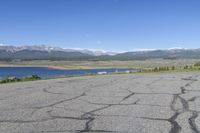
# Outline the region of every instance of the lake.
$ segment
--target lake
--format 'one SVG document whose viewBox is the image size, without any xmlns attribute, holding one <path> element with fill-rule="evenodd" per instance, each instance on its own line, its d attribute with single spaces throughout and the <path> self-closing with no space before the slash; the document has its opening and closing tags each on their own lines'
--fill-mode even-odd
<svg viewBox="0 0 200 133">
<path fill-rule="evenodd" d="M 104 72 L 111 73 L 116 71 L 121 72 L 129 70 L 136 70 L 132 68 L 114 68 L 96 69 L 85 69 L 69 70 L 65 70 L 55 69 L 44 67 L 0 67 L 0 78 L 7 77 L 20 77 L 34 75 L 38 75 L 40 77 L 44 78 L 48 78 L 58 76 L 62 76 L 81 75 L 89 73 L 95 74 L 99 72 Z"/>
</svg>

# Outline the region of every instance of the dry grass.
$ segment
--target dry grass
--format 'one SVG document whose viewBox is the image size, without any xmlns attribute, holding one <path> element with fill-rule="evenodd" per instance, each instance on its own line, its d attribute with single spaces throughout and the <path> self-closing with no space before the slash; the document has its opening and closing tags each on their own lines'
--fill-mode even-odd
<svg viewBox="0 0 200 133">
<path fill-rule="evenodd" d="M 199 59 L 186 59 L 170 60 L 156 59 L 152 59 L 150 60 L 146 60 L 122 61 L 53 61 L 45 60 L 37 61 L 39 60 L 33 61 L 27 61 L 9 62 L 0 62 L 0 66 L 41 66 L 54 68 L 63 69 L 82 69 L 101 68 L 150 68 L 154 67 L 171 66 L 177 66 L 192 65 L 195 63 L 200 61 Z"/>
</svg>

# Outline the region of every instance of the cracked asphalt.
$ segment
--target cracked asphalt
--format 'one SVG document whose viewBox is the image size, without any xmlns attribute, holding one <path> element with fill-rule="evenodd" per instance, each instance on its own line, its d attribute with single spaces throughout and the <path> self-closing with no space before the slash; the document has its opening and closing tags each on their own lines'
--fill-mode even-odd
<svg viewBox="0 0 200 133">
<path fill-rule="evenodd" d="M 107 75 L 103 76 L 79 77 L 45 80 L 30 82 L 25 82 L 9 84 L 4 84 L 0 85 L 0 133 L 76 133 L 87 132 L 102 133 L 107 132 L 130 133 L 200 133 L 200 73 L 194 72 L 187 73 L 137 74 Z"/>
</svg>

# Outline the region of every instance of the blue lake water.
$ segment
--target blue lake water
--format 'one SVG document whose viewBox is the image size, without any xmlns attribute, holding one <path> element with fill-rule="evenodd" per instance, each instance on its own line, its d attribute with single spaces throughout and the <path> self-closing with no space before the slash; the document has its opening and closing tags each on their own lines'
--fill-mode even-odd
<svg viewBox="0 0 200 133">
<path fill-rule="evenodd" d="M 47 78 L 52 77 L 66 75 L 64 76 L 77 75 L 81 75 L 89 73 L 96 74 L 96 73 L 104 71 L 104 72 L 111 73 L 116 71 L 121 72 L 129 70 L 135 70 L 132 68 L 115 68 L 97 69 L 83 69 L 71 70 L 67 70 L 53 69 L 45 67 L 0 67 L 0 78 L 7 77 L 20 77 L 33 75 L 37 75 L 43 78 Z"/>
</svg>

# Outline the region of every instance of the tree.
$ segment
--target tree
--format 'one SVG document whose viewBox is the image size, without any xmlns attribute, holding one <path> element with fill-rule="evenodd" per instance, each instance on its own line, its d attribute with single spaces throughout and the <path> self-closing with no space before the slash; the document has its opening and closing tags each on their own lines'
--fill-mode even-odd
<svg viewBox="0 0 200 133">
<path fill-rule="evenodd" d="M 171 69 L 174 70 L 175 70 L 175 66 L 172 66 Z"/>
</svg>

